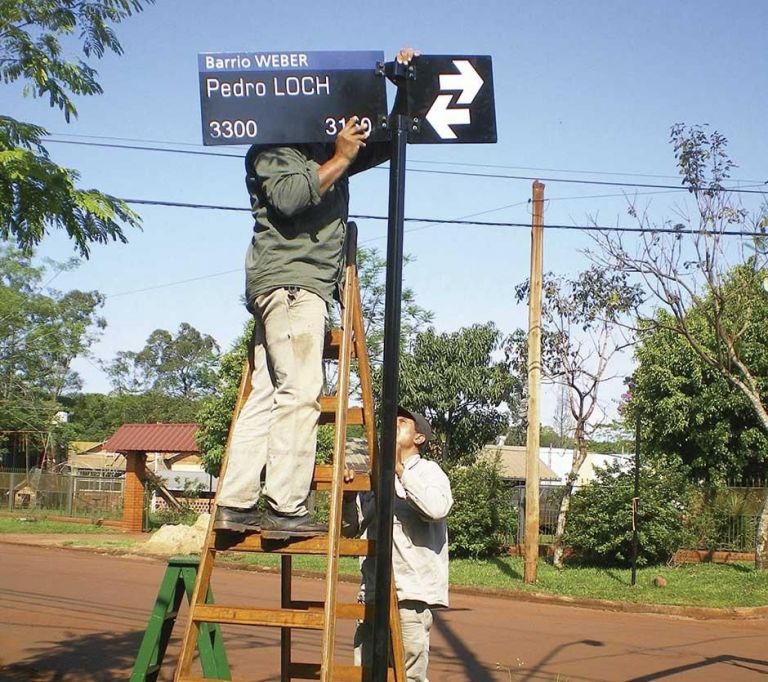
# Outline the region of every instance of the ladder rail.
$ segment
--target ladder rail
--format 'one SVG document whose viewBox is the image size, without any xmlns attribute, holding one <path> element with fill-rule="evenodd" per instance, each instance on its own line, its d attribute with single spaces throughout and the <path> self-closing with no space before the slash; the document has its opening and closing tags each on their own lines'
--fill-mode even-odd
<svg viewBox="0 0 768 682">
<path fill-rule="evenodd" d="M 200 626 L 192 617 L 196 606 L 205 604 L 205 600 L 208 590 L 215 560 L 215 536 L 213 526 L 220 487 L 216 493 L 201 555 L 199 567 L 190 602 L 190 612 L 186 625 L 182 642 L 180 658 L 173 678 L 177 682 L 183 677 L 189 677 L 195 651 L 197 647 L 200 633 Z M 223 480 L 227 468 L 229 450 L 236 420 L 251 390 L 251 371 L 253 366 L 252 351 L 249 351 L 248 359 L 244 365 L 241 376 L 235 408 L 230 423 L 227 440 L 220 468 L 219 481 Z"/>
<path fill-rule="evenodd" d="M 329 535 L 327 557 L 323 639 L 321 661 L 321 682 L 331 682 L 331 676 L 334 664 L 336 621 L 337 592 L 343 494 L 343 480 L 346 463 L 347 413 L 349 402 L 351 359 L 353 344 L 354 293 L 357 289 L 355 258 L 356 244 L 356 229 L 351 227 L 348 234 L 347 261 L 345 271 L 345 282 L 342 298 L 342 311 L 341 320 L 342 332 L 339 358 L 335 431 L 334 438 L 333 473 L 329 519 Z"/>
</svg>

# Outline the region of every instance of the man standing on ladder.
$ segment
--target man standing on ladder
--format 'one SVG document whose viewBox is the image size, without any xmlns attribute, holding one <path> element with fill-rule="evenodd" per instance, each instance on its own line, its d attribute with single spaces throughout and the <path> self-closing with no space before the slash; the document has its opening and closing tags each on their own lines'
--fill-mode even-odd
<svg viewBox="0 0 768 682">
<path fill-rule="evenodd" d="M 344 239 L 349 206 L 349 176 L 384 162 L 390 157 L 390 143 L 365 144 L 369 133 L 357 116 L 351 116 L 333 144 L 307 144 L 284 146 L 252 146 L 246 156 L 246 181 L 255 220 L 254 232 L 246 257 L 246 306 L 256 319 L 250 350 L 252 389 L 234 425 L 225 472 L 218 497 L 213 529 L 240 532 L 260 531 L 265 539 L 308 537 L 326 532 L 326 527 L 312 521 L 306 505 L 314 469 L 320 396 L 323 382 L 322 359 L 327 313 L 343 272 Z M 418 53 L 406 47 L 397 54 L 396 61 L 407 64 Z M 267 509 L 261 518 L 255 510 L 260 494 L 264 495 Z M 266 468 L 264 486 L 261 490 L 261 474 Z M 397 97 L 395 109 L 405 104 Z"/>
<path fill-rule="evenodd" d="M 437 463 L 423 458 L 419 455 L 428 444 L 432 434 L 430 425 L 422 415 L 400 407 L 398 411 L 396 441 L 394 518 L 392 563 L 402 629 L 405 669 L 408 682 L 427 682 L 430 631 L 432 623 L 431 607 L 448 607 L 448 539 L 446 518 L 453 504 L 449 479 Z M 346 493 L 343 511 L 343 535 L 376 538 L 375 500 L 373 492 L 356 494 Z M 364 621 L 359 622 L 355 638 L 355 664 L 367 667 L 372 665 L 372 623 Z M 362 578 L 359 601 L 374 604 L 375 558 L 370 556 L 361 559 Z M 349 469 L 347 479 L 354 479 L 354 473 Z"/>
</svg>

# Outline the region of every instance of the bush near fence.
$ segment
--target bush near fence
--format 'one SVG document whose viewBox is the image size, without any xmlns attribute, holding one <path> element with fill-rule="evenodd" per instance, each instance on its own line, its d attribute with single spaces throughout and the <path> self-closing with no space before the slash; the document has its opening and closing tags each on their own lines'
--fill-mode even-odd
<svg viewBox="0 0 768 682">
<path fill-rule="evenodd" d="M 676 481 L 659 495 L 653 490 L 659 487 L 660 478 L 654 475 L 643 479 L 640 492 L 641 540 L 645 542 L 645 560 L 681 562 L 750 560 L 754 558 L 759 513 L 768 490 L 764 483 L 722 487 L 714 491 Z M 630 555 L 632 529 L 631 522 L 632 472 L 625 474 L 626 480 L 599 477 L 590 483 L 575 489 L 566 541 L 572 543 L 570 555 L 588 557 L 597 562 L 626 564 Z M 552 540 L 564 487 L 546 485 L 540 489 L 540 542 L 545 545 Z M 520 515 L 518 545 L 524 544 L 524 490 L 517 487 L 514 491 L 513 505 Z M 603 504 L 598 502 L 607 496 Z"/>
</svg>

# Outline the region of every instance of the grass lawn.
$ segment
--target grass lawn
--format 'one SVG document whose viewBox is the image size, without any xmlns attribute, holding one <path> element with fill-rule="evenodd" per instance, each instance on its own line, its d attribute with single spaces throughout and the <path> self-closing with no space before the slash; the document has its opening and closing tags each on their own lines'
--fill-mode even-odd
<svg viewBox="0 0 768 682">
<path fill-rule="evenodd" d="M 537 573 L 537 583 L 531 587 L 523 583 L 524 564 L 522 557 L 504 557 L 478 561 L 459 559 L 451 561 L 451 584 L 499 590 L 517 590 L 583 598 L 653 604 L 711 607 L 751 607 L 768 605 L 768 571 L 758 571 L 750 564 L 739 563 L 727 564 L 689 564 L 676 567 L 660 566 L 638 569 L 636 586 L 630 586 L 631 573 L 629 569 L 572 567 L 559 571 L 548 562 L 540 561 Z M 658 575 L 668 581 L 665 588 L 656 587 L 652 581 Z"/>
<path fill-rule="evenodd" d="M 523 559 L 516 556 L 482 560 L 453 559 L 450 566 L 450 581 L 452 586 L 504 591 L 523 591 L 592 599 L 641 603 L 709 607 L 751 607 L 768 605 L 768 571 L 761 572 L 746 564 L 692 564 L 673 568 L 665 566 L 639 569 L 635 587 L 630 586 L 630 569 L 570 567 L 558 572 L 550 563 L 541 560 L 535 586 L 526 586 L 523 581 Z M 278 556 L 265 554 L 232 554 L 226 555 L 226 561 L 243 565 L 277 568 L 280 560 Z M 321 557 L 293 557 L 294 571 L 324 572 L 325 560 Z M 341 558 L 340 573 L 356 578 L 359 574 L 357 559 Z M 667 587 L 657 588 L 652 581 L 657 575 L 666 578 Z"/>
<path fill-rule="evenodd" d="M 452 586 L 511 592 L 522 591 L 591 599 L 653 604 L 726 608 L 768 606 L 768 571 L 756 571 L 751 564 L 694 564 L 675 567 L 662 566 L 638 569 L 637 584 L 630 587 L 630 569 L 570 567 L 560 572 L 544 559 L 539 562 L 536 585 L 528 586 L 523 583 L 523 559 L 519 557 L 501 557 L 481 560 L 453 559 L 450 566 L 450 581 Z M 80 546 L 116 550 L 128 550 L 137 544 L 133 539 L 99 538 L 97 534 L 114 533 L 114 529 L 88 524 L 70 523 L 31 517 L 15 516 L 0 516 L 0 533 L 95 534 L 91 539 L 64 540 L 63 546 Z M 281 565 L 279 556 L 270 554 L 224 553 L 223 561 L 231 564 L 276 569 Z M 317 556 L 294 556 L 293 570 L 322 574 L 325 570 L 325 558 Z M 358 559 L 344 557 L 340 561 L 340 573 L 354 580 L 359 578 Z M 665 588 L 656 587 L 652 581 L 658 575 L 668 581 Z"/>
<path fill-rule="evenodd" d="M 115 532 L 115 529 L 96 525 L 92 523 L 77 523 L 49 520 L 42 516 L 38 517 L 31 515 L 15 515 L 13 516 L 0 516 L 0 534 L 5 533 L 67 534 L 100 533 Z"/>
</svg>

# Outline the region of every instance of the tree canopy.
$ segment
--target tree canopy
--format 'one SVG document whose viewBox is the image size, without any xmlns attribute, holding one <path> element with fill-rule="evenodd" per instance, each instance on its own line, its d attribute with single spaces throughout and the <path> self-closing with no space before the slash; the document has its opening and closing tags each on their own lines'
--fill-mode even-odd
<svg viewBox="0 0 768 682">
<path fill-rule="evenodd" d="M 638 319 L 646 329 L 663 328 L 679 336 L 702 361 L 744 395 L 764 433 L 768 434 L 768 405 L 766 398 L 764 353 L 757 351 L 756 339 L 765 344 L 764 308 L 767 304 L 764 293 L 754 295 L 765 282 L 768 264 L 765 246 L 768 223 L 764 204 L 758 212 L 745 209 L 728 189 L 727 182 L 735 165 L 728 155 L 726 136 L 705 126 L 677 124 L 671 129 L 671 139 L 683 186 L 689 190 L 695 209 L 691 215 L 679 211 L 680 220 L 666 220 L 660 226 L 645 212 L 630 204 L 630 214 L 635 217 L 642 231 L 636 243 L 628 244 L 621 233 L 605 233 L 596 238 L 601 250 L 593 256 L 604 268 L 638 277 L 667 316 L 656 316 L 643 309 L 637 309 Z M 768 568 L 768 500 L 767 496 L 759 522 L 757 547 L 758 565 Z M 726 241 L 735 231 L 752 241 L 735 244 Z"/>
<path fill-rule="evenodd" d="M 411 349 L 401 355 L 400 392 L 400 403 L 425 414 L 432 426 L 447 462 L 471 461 L 482 447 L 507 431 L 509 424 L 509 406 L 515 406 L 520 385 L 519 379 L 511 373 L 509 365 L 502 359 L 495 359 L 494 354 L 501 349 L 503 339 L 498 329 L 491 323 L 471 326 L 452 333 L 438 333 L 431 329 L 416 335 Z"/>
<path fill-rule="evenodd" d="M 683 337 L 668 328 L 671 322 L 669 313 L 659 309 L 656 318 L 658 325 L 641 335 L 636 351 L 638 366 L 635 372 L 630 404 L 632 412 L 642 415 L 644 449 L 655 454 L 674 454 L 688 466 L 693 478 L 716 483 L 761 474 L 768 459 L 768 438 L 747 398 L 718 371 L 700 357 Z M 768 388 L 768 348 L 766 334 L 768 323 L 768 299 L 754 270 L 733 272 L 727 287 L 737 288 L 745 303 L 741 322 L 745 329 L 738 342 L 743 352 L 750 357 L 750 364 L 756 368 L 764 397 Z M 709 346 L 714 342 L 706 320 L 711 314 L 709 301 L 703 301 L 689 310 L 687 325 L 699 343 Z M 748 293 L 752 301 L 747 303 Z"/>
<path fill-rule="evenodd" d="M 113 27 L 155 0 L 0 0 L 0 79 L 6 87 L 22 81 L 24 94 L 47 99 L 50 107 L 61 110 L 67 122 L 78 113 L 72 96 L 101 94 L 102 89 L 97 80 L 97 72 L 86 60 L 101 59 L 108 51 L 120 55 L 123 51 Z M 21 249 L 28 250 L 38 244 L 50 229 L 63 229 L 74 242 L 80 254 L 88 257 L 91 243 L 106 243 L 112 240 L 126 242 L 122 225 L 139 226 L 139 217 L 123 201 L 93 189 L 77 188 L 78 172 L 56 165 L 43 144 L 47 131 L 42 127 L 0 115 L 0 238 L 14 242 Z M 85 58 L 68 58 L 74 44 Z"/>
<path fill-rule="evenodd" d="M 61 428 L 62 436 L 68 440 L 93 441 L 102 441 L 114 433 L 120 425 L 127 423 L 193 423 L 200 405 L 200 400 L 166 395 L 153 391 L 134 395 L 109 395 L 94 393 L 76 393 L 64 395 L 60 398 L 61 409 L 65 410 L 69 416 L 67 424 Z"/>
<path fill-rule="evenodd" d="M 182 323 L 175 335 L 163 328 L 151 332 L 142 351 L 120 351 L 106 369 L 108 375 L 116 393 L 141 393 L 151 390 L 165 395 L 193 399 L 212 393 L 215 386 L 215 372 L 218 361 L 219 346 L 212 336 L 200 332 L 188 323 Z"/>
<path fill-rule="evenodd" d="M 97 291 L 56 291 L 45 286 L 51 270 L 74 267 L 74 262 L 49 266 L 34 266 L 30 257 L 11 247 L 0 247 L 0 430 L 48 433 L 55 427 L 54 415 L 61 410 L 59 399 L 63 392 L 76 390 L 81 386 L 80 378 L 70 365 L 76 357 L 86 355 L 106 323 L 99 313 L 104 297 Z"/>
</svg>

